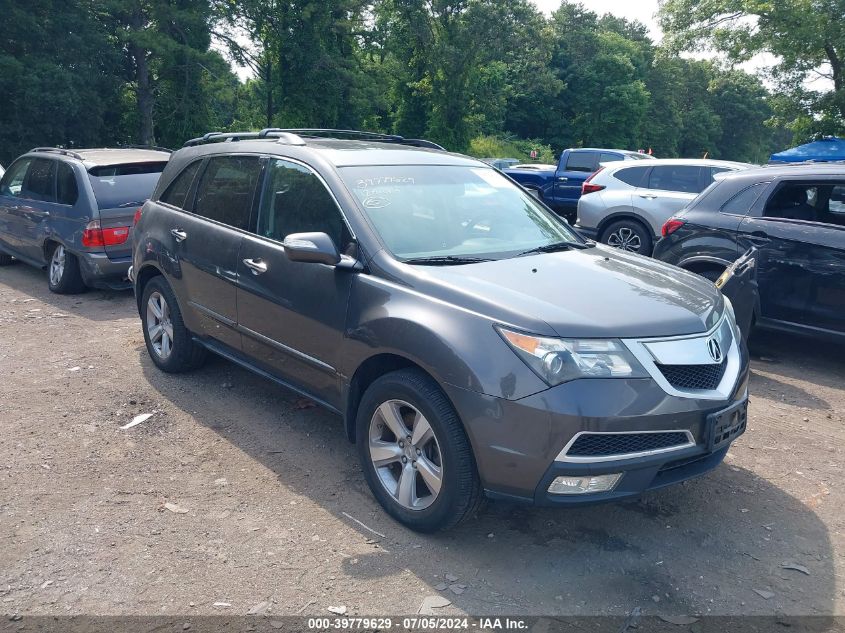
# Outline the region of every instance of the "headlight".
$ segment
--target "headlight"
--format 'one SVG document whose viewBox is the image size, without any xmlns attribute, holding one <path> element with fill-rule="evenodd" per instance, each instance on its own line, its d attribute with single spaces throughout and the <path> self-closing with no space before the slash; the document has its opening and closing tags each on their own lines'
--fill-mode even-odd
<svg viewBox="0 0 845 633">
<path fill-rule="evenodd" d="M 580 378 L 648 378 L 647 372 L 619 340 L 611 339 L 568 339 L 533 336 L 498 327 L 498 331 L 521 359 L 547 383 L 552 386 Z"/>
</svg>

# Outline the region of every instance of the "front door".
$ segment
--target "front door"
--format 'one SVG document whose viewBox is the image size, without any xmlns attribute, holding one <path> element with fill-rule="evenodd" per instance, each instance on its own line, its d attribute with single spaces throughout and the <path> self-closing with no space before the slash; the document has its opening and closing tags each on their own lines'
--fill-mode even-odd
<svg viewBox="0 0 845 633">
<path fill-rule="evenodd" d="M 24 158 L 13 163 L 4 175 L 0 184 L 0 247 L 12 254 L 20 254 L 22 246 L 21 242 L 24 229 L 24 217 L 22 207 L 25 201 L 21 197 L 25 178 L 28 170 L 34 159 Z"/>
<path fill-rule="evenodd" d="M 767 203 L 761 217 L 747 217 L 739 227 L 739 234 L 762 246 L 759 261 L 760 308 L 762 317 L 845 333 L 845 203 L 840 205 L 838 199 L 841 194 L 845 200 L 845 183 L 828 181 L 781 183 Z"/>
<path fill-rule="evenodd" d="M 238 262 L 238 321 L 245 353 L 258 361 L 264 368 L 292 385 L 335 407 L 340 407 L 340 382 L 337 368 L 342 347 L 349 296 L 355 273 L 323 264 L 292 262 L 286 256 L 281 243 L 288 234 L 304 232 L 324 232 L 332 238 L 341 253 L 350 246 L 353 238 L 334 197 L 320 177 L 308 167 L 288 160 L 272 159 L 267 167 L 255 233 L 244 238 Z"/>
</svg>

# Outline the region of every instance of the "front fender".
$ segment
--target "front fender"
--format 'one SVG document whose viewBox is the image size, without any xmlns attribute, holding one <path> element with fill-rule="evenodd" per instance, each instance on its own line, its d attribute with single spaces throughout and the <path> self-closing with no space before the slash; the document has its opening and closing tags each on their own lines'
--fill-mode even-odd
<svg viewBox="0 0 845 633">
<path fill-rule="evenodd" d="M 350 378 L 367 359 L 378 354 L 390 354 L 404 358 L 420 366 L 440 383 L 506 399 L 518 399 L 546 389 L 547 385 L 517 357 L 494 328 L 494 321 L 488 317 L 425 295 L 400 284 L 366 274 L 358 276 L 353 286 L 348 315 L 345 352 L 341 362 L 343 374 Z"/>
</svg>

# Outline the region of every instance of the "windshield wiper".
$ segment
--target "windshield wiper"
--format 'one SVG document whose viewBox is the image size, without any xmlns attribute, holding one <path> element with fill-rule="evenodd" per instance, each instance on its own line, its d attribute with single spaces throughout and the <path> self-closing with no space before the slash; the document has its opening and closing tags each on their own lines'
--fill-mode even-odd
<svg viewBox="0 0 845 633">
<path fill-rule="evenodd" d="M 581 250 L 593 247 L 594 243 L 564 242 L 556 242 L 554 243 L 548 244 L 536 247 L 519 253 L 517 257 L 534 254 L 543 253 L 548 253 L 574 249 Z"/>
<path fill-rule="evenodd" d="M 444 256 L 436 256 L 412 258 L 403 261 L 403 263 L 415 265 L 455 265 L 477 263 L 493 261 L 493 259 L 467 256 L 446 255 Z"/>
</svg>

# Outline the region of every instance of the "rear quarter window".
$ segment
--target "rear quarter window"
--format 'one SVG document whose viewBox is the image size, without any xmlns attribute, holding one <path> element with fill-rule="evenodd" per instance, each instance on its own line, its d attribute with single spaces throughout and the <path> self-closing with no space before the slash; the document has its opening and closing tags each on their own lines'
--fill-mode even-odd
<svg viewBox="0 0 845 633">
<path fill-rule="evenodd" d="M 637 187 L 641 185 L 645 174 L 649 168 L 647 167 L 630 167 L 628 168 L 620 169 L 613 174 L 613 177 L 620 181 L 632 186 Z"/>
<path fill-rule="evenodd" d="M 166 164 L 164 161 L 154 163 L 132 164 L 109 166 L 99 166 L 89 170 L 89 177 L 99 209 L 109 209 L 139 206 L 150 197 Z"/>
<path fill-rule="evenodd" d="M 196 160 L 185 168 L 171 183 L 164 192 L 159 199 L 162 202 L 182 209 L 189 210 L 190 204 L 188 198 L 194 179 L 203 160 Z"/>
<path fill-rule="evenodd" d="M 721 206 L 721 212 L 733 215 L 747 215 L 758 199 L 763 190 L 764 186 L 769 183 L 757 183 L 744 189 L 737 193 Z"/>
</svg>

